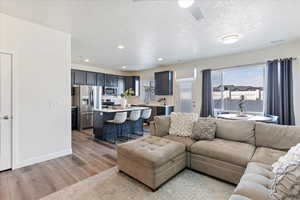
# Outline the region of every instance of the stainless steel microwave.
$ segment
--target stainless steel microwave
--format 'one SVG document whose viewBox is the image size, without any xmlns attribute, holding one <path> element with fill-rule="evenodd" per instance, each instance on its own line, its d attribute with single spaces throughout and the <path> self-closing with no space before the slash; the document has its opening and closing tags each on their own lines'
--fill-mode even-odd
<svg viewBox="0 0 300 200">
<path fill-rule="evenodd" d="M 118 89 L 117 91 L 117 87 L 105 87 L 105 95 L 117 95 Z"/>
</svg>

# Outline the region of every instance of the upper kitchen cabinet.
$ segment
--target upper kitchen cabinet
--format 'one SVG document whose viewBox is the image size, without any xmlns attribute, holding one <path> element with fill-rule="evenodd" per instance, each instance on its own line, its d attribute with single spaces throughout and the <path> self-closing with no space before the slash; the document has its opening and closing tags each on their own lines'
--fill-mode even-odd
<svg viewBox="0 0 300 200">
<path fill-rule="evenodd" d="M 73 70 L 71 70 L 71 85 L 72 85 L 76 84 L 74 83 L 75 79 L 75 71 Z"/>
<path fill-rule="evenodd" d="M 87 74 L 86 73 L 87 81 L 87 85 L 92 85 L 92 86 L 96 85 L 97 81 L 97 73 L 93 72 L 86 72 Z"/>
<path fill-rule="evenodd" d="M 77 85 L 83 85 L 87 84 L 87 73 L 86 71 L 74 70 L 74 84 Z"/>
<path fill-rule="evenodd" d="M 114 75 L 112 75 L 106 74 L 105 77 L 105 87 L 118 87 L 118 76 Z"/>
<path fill-rule="evenodd" d="M 133 89 L 133 81 L 132 76 L 126 76 L 125 79 L 125 90 L 127 90 L 131 88 Z"/>
<path fill-rule="evenodd" d="M 138 76 L 126 76 L 125 79 L 125 90 L 132 88 L 133 89 L 135 93 L 134 96 L 139 96 L 140 94 L 140 77 Z"/>
<path fill-rule="evenodd" d="M 105 74 L 101 73 L 97 73 L 97 86 L 104 86 L 105 84 Z"/>
<path fill-rule="evenodd" d="M 171 71 L 165 71 L 161 72 L 155 72 L 155 95 L 173 95 L 173 72 Z"/>
</svg>

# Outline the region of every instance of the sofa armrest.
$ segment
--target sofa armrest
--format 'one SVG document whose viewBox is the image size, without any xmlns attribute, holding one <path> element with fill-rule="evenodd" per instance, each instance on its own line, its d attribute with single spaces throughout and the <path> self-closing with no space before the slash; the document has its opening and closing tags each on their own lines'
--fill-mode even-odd
<svg viewBox="0 0 300 200">
<path fill-rule="evenodd" d="M 156 122 L 152 121 L 150 123 L 150 135 L 152 136 L 156 136 L 157 135 L 156 130 L 155 123 Z"/>
<path fill-rule="evenodd" d="M 162 137 L 167 135 L 169 134 L 170 122 L 170 116 L 155 116 L 153 121 L 150 123 L 150 127 L 151 135 L 154 136 Z"/>
</svg>

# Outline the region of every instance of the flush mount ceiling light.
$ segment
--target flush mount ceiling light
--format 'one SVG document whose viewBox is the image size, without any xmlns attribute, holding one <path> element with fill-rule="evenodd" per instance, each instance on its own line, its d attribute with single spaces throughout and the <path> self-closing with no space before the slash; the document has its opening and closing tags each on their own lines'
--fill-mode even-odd
<svg viewBox="0 0 300 200">
<path fill-rule="evenodd" d="M 122 69 L 126 69 L 127 67 L 126 66 L 122 66 Z"/>
<path fill-rule="evenodd" d="M 163 61 L 163 58 L 159 58 L 156 60 L 160 61 Z"/>
<path fill-rule="evenodd" d="M 122 45 L 118 45 L 118 47 L 116 48 L 120 49 L 124 49 L 126 47 Z"/>
<path fill-rule="evenodd" d="M 179 0 L 177 1 L 179 6 L 179 7 L 183 8 L 187 8 L 191 7 L 194 3 L 194 0 Z"/>
<path fill-rule="evenodd" d="M 86 59 L 83 61 L 89 63 L 90 61 L 90 59 Z"/>
<path fill-rule="evenodd" d="M 221 42 L 224 44 L 231 44 L 235 43 L 240 40 L 241 36 L 242 35 L 236 34 L 231 34 L 229 35 L 225 35 L 220 38 Z"/>
<path fill-rule="evenodd" d="M 275 40 L 271 41 L 272 44 L 276 44 L 284 42 L 285 41 L 281 39 L 279 40 Z"/>
</svg>

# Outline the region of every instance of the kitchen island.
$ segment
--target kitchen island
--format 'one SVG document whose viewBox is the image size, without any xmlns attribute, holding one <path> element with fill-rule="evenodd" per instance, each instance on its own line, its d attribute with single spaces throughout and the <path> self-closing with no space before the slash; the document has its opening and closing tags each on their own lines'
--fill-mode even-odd
<svg viewBox="0 0 300 200">
<path fill-rule="evenodd" d="M 136 110 L 141 110 L 150 109 L 147 107 L 131 107 L 127 108 L 106 108 L 95 110 L 94 111 L 93 117 L 94 127 L 94 133 L 95 139 L 102 140 L 106 140 L 106 136 L 109 134 L 111 134 L 111 132 L 108 132 L 106 128 L 105 130 L 105 122 L 108 120 L 112 120 L 117 112 L 127 112 L 129 117 L 130 112 Z M 137 123 L 137 126 L 140 131 L 141 131 L 143 125 L 143 121 L 141 120 L 140 119 Z M 124 131 L 127 131 L 125 128 Z"/>
<path fill-rule="evenodd" d="M 173 112 L 174 112 L 174 106 L 172 105 L 168 105 L 151 103 L 149 104 L 134 104 L 133 106 L 141 107 L 139 106 L 151 108 L 152 111 L 150 119 L 147 121 L 153 121 L 154 117 L 154 116 L 158 116 L 169 115 Z"/>
</svg>

